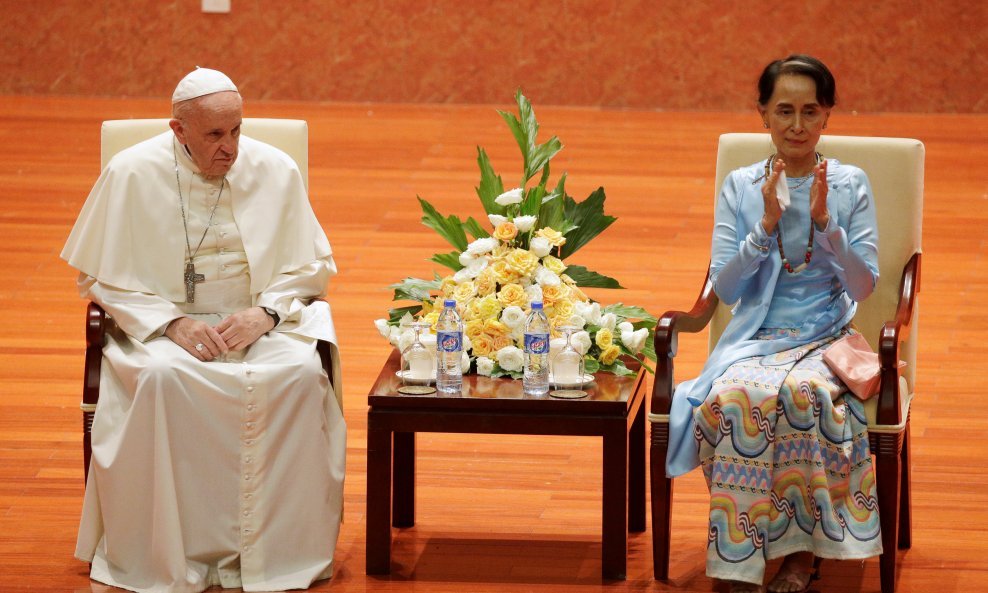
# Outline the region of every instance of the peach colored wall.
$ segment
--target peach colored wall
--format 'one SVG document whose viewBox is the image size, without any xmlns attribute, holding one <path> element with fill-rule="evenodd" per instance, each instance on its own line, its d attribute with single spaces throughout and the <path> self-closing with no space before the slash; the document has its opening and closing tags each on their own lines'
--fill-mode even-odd
<svg viewBox="0 0 988 593">
<path fill-rule="evenodd" d="M 907 112 L 988 112 L 987 4 L 984 0 L 942 1 L 874 1 L 840 0 L 774 3 L 769 1 L 529 0 L 233 0 L 229 15 L 202 14 L 200 0 L 0 0 L 0 94 L 168 96 L 179 78 L 196 64 L 223 69 L 239 84 L 245 98 L 333 101 L 508 103 L 518 86 L 538 104 L 582 105 L 673 110 L 741 110 L 752 106 L 754 81 L 765 63 L 795 50 L 815 54 L 834 69 L 843 110 Z"/>
</svg>

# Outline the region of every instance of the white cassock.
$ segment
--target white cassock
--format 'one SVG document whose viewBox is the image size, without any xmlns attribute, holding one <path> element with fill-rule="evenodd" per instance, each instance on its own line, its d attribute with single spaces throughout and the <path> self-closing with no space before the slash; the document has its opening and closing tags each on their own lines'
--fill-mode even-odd
<svg viewBox="0 0 988 593">
<path fill-rule="evenodd" d="M 309 301 L 323 294 L 327 281 L 336 271 L 329 244 L 311 209 L 295 161 L 271 146 L 242 137 L 239 157 L 224 181 L 203 179 L 181 145 L 168 132 L 120 153 L 107 166 L 86 202 L 61 256 L 80 272 L 80 293 L 107 309 L 119 328 L 108 335 L 101 375 L 100 397 L 92 430 L 93 454 L 76 551 L 77 558 L 92 563 L 92 579 L 134 591 L 199 592 L 212 585 L 262 591 L 302 588 L 331 575 L 342 509 L 346 430 L 340 406 L 339 359 L 329 304 Z M 229 314 L 256 305 L 278 310 L 282 323 L 244 351 L 204 363 L 196 359 L 162 334 L 169 321 L 185 314 L 214 325 Z M 177 159 L 192 251 L 206 232 L 193 263 L 206 280 L 196 286 L 195 303 L 185 303 L 183 276 L 186 245 L 176 186 L 173 146 Z M 316 351 L 317 338 L 333 343 L 334 385 L 330 384 Z"/>
</svg>

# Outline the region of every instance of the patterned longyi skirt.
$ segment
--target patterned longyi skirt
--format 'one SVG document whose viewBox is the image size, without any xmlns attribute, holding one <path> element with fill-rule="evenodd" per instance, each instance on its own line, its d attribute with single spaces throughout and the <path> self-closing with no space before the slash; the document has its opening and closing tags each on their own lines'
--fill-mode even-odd
<svg viewBox="0 0 988 593">
<path fill-rule="evenodd" d="M 711 493 L 708 535 L 707 575 L 724 580 L 762 583 L 766 560 L 808 550 L 823 558 L 854 559 L 874 556 L 882 552 L 874 470 L 869 450 L 863 403 L 846 389 L 821 358 L 833 337 L 776 354 L 740 360 L 715 381 L 704 403 L 694 410 L 700 461 Z M 773 339 L 777 330 L 762 330 L 756 339 Z"/>
</svg>

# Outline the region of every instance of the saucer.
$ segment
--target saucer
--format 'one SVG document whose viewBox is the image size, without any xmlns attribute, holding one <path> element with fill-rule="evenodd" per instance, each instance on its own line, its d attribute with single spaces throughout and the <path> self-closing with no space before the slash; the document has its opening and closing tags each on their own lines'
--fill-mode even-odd
<svg viewBox="0 0 988 593">
<path fill-rule="evenodd" d="M 561 385 L 555 383 L 551 372 L 549 375 L 549 383 L 558 389 L 573 388 L 583 387 L 590 384 L 594 381 L 594 375 L 587 373 L 583 374 L 582 382 L 569 383 Z"/>
<path fill-rule="evenodd" d="M 418 378 L 409 380 L 411 381 L 423 384 L 427 383 L 431 384 L 435 382 L 436 378 L 434 374 L 427 380 L 419 379 Z M 400 379 L 405 380 L 405 373 L 409 372 L 400 370 L 395 372 L 395 375 Z"/>
</svg>

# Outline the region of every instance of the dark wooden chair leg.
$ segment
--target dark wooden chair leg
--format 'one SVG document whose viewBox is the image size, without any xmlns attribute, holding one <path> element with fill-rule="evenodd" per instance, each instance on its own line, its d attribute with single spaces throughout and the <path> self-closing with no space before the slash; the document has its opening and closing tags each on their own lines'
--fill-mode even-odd
<svg viewBox="0 0 988 593">
<path fill-rule="evenodd" d="M 907 422 L 903 435 L 901 461 L 901 477 L 899 511 L 899 524 L 898 549 L 911 549 L 911 445 L 910 428 Z"/>
<path fill-rule="evenodd" d="M 666 476 L 666 457 L 668 445 L 668 435 L 669 425 L 665 423 L 652 423 L 651 430 L 650 461 L 651 501 L 654 579 L 668 580 L 670 553 L 672 486 L 672 480 Z"/>
<path fill-rule="evenodd" d="M 901 454 L 902 433 L 896 434 L 885 433 L 879 434 L 872 433 L 869 438 L 875 439 L 875 448 L 877 463 L 877 491 L 882 534 L 883 552 L 880 559 L 880 576 L 882 593 L 894 593 L 895 588 L 898 535 L 901 474 Z"/>
</svg>

